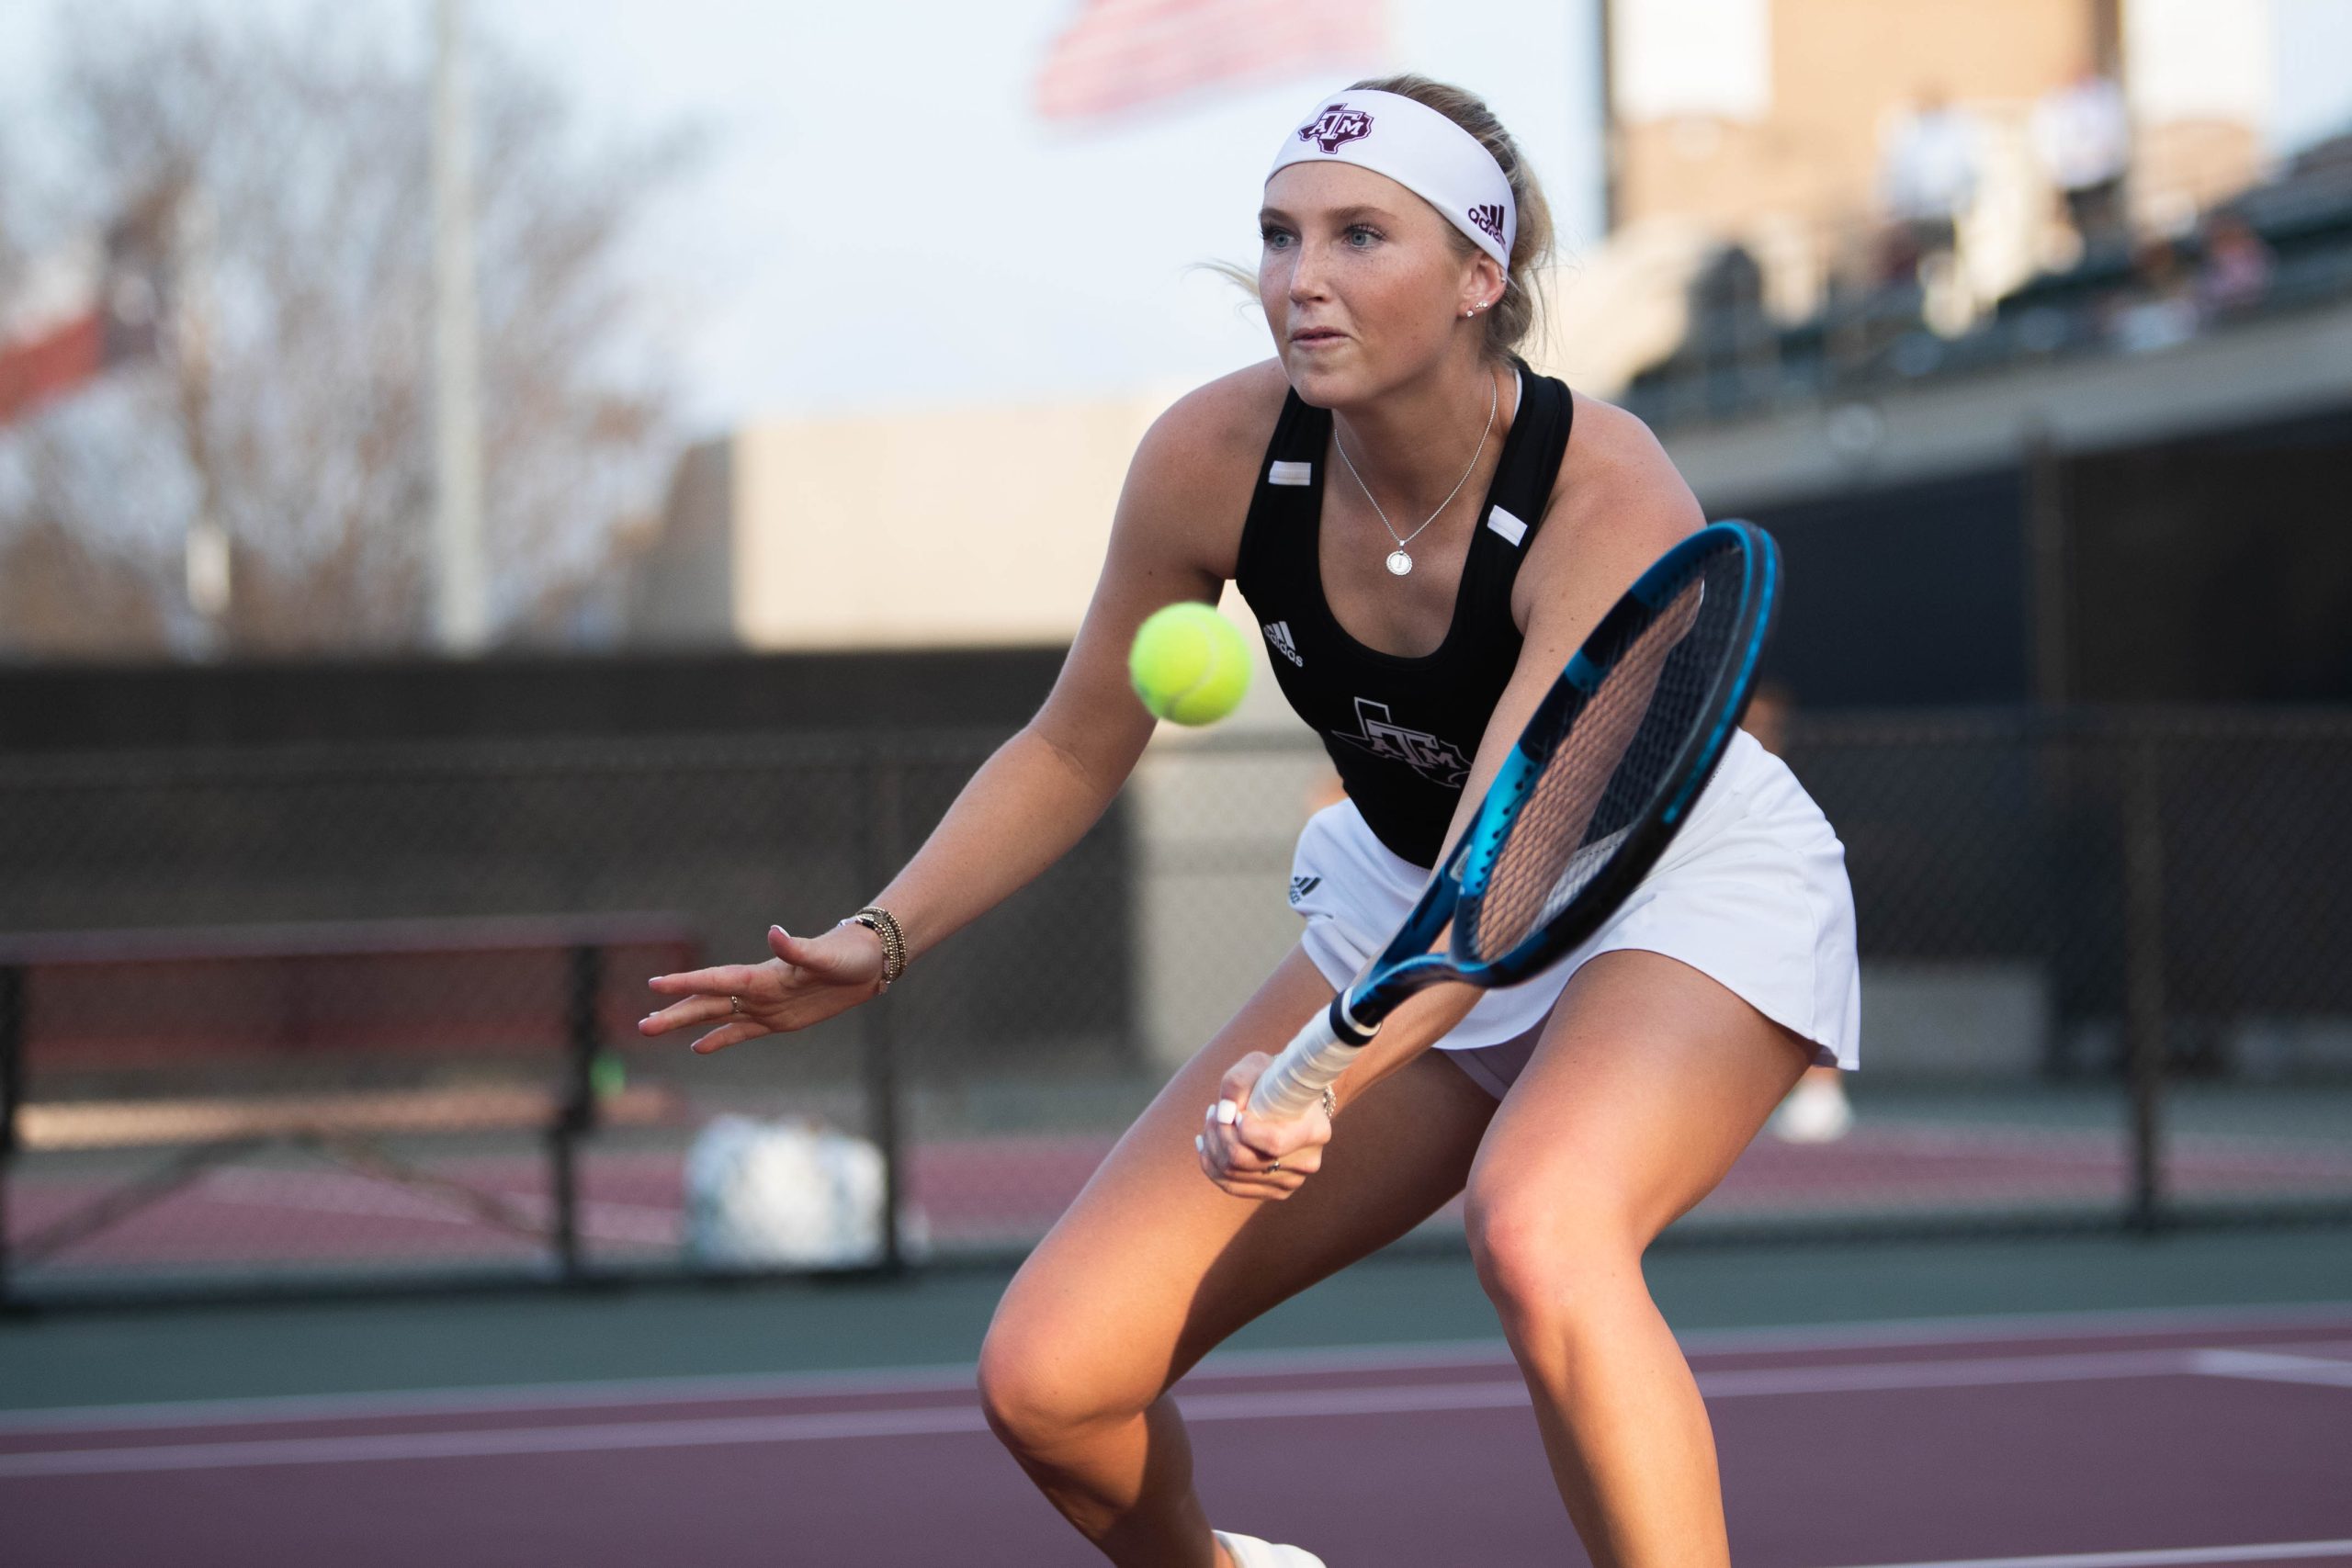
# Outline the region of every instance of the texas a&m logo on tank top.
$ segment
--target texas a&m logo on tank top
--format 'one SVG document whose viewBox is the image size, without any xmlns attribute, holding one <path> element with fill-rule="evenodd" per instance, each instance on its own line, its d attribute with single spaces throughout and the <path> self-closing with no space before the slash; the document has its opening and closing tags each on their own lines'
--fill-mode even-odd
<svg viewBox="0 0 2352 1568">
<path fill-rule="evenodd" d="M 1386 760 L 1402 761 L 1427 781 L 1451 790 L 1462 789 L 1471 767 L 1468 758 L 1453 743 L 1427 732 L 1411 729 L 1394 721 L 1388 705 L 1360 696 L 1353 699 L 1360 732 L 1352 735 L 1332 729 L 1332 738 Z"/>
</svg>

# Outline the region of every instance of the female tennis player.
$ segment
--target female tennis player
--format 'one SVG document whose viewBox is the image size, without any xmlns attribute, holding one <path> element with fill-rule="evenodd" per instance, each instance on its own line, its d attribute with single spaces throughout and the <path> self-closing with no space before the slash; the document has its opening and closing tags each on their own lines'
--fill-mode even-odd
<svg viewBox="0 0 2352 1568">
<path fill-rule="evenodd" d="M 1445 985 L 1408 1000 L 1316 1111 L 1271 1123 L 1241 1112 L 1267 1060 L 1389 937 L 1570 654 L 1644 568 L 1703 521 L 1691 494 L 1640 422 L 1534 373 L 1513 354 L 1534 321 L 1532 275 L 1551 240 L 1547 209 L 1511 139 L 1474 96 L 1410 75 L 1356 84 L 1287 131 L 1263 189 L 1258 286 L 1276 355 L 1189 393 L 1154 424 L 1133 458 L 1098 587 L 1062 673 L 1041 712 L 979 770 L 919 852 L 865 911 L 812 939 L 770 930 L 771 962 L 660 977 L 647 1033 L 699 1028 L 698 1052 L 804 1027 L 862 1002 L 1069 849 L 1122 787 L 1154 727 L 1126 685 L 1125 649 L 1148 613 L 1238 583 L 1265 631 L 1285 696 L 1322 736 L 1348 794 L 1308 822 L 1291 884 L 1306 928 L 1298 946 L 1142 1114 L 1010 1286 L 985 1342 L 978 1376 L 990 1425 L 1052 1503 L 1113 1562 L 1133 1568 L 1311 1568 L 1309 1551 L 1210 1529 L 1170 1386 L 1214 1346 L 1277 1303 L 1402 1235 L 1464 1189 L 1471 1252 L 1531 1392 L 1551 1469 L 1575 1527 L 1599 1565 L 1728 1562 L 1713 1443 L 1700 1393 L 1640 1270 L 1650 1240 L 1710 1192 L 1809 1063 L 1854 1065 L 1857 992 L 1850 899 L 1838 840 L 1783 765 L 1739 735 L 1663 858 L 1606 925 L 1541 978 L 1495 993 Z"/>
</svg>

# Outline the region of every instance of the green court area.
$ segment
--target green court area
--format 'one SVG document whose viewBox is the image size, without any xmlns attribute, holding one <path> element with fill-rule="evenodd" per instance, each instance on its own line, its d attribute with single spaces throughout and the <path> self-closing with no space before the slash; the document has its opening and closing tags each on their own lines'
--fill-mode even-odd
<svg viewBox="0 0 2352 1568">
<path fill-rule="evenodd" d="M 937 1269 L 901 1279 L 616 1288 L 596 1291 L 18 1314 L 0 1319 L 0 1406 L 13 1409 L 367 1392 L 967 1365 L 972 1360 L 1007 1274 L 1001 1269 Z M 1648 1260 L 1650 1285 L 1669 1319 L 1681 1333 L 1962 1317 L 2254 1307 L 2352 1302 L 2352 1231 L 2312 1228 L 2199 1232 L 2149 1237 L 2112 1236 L 1795 1247 L 1665 1247 Z M 1428 1246 L 1367 1261 L 1270 1314 L 1234 1340 L 1237 1350 L 1489 1340 L 1498 1331 L 1465 1256 L 1454 1246 Z"/>
</svg>

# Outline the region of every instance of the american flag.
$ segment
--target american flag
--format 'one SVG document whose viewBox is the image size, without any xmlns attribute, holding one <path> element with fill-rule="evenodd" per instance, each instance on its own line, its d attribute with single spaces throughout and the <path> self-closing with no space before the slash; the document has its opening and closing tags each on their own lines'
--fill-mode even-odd
<svg viewBox="0 0 2352 1568">
<path fill-rule="evenodd" d="M 7 425 L 43 402 L 61 399 L 96 378 L 105 366 L 106 322 L 100 313 L 89 310 L 36 334 L 0 346 L 0 426 Z"/>
<path fill-rule="evenodd" d="M 1205 88 L 1291 76 L 1317 68 L 1378 63 L 1387 55 L 1388 35 L 1384 0 L 1083 0 L 1076 16 L 1053 43 L 1036 83 L 1036 111 L 1048 121 L 1101 121 L 1155 107 Z"/>
<path fill-rule="evenodd" d="M 86 263 L 71 259 L 53 270 L 66 280 L 60 292 L 68 297 L 62 309 L 40 310 L 30 322 L 0 322 L 0 427 L 6 427 L 48 403 L 65 400 L 114 367 L 155 357 L 168 276 L 166 226 L 171 215 L 168 193 L 158 193 L 108 229 L 102 250 Z"/>
</svg>

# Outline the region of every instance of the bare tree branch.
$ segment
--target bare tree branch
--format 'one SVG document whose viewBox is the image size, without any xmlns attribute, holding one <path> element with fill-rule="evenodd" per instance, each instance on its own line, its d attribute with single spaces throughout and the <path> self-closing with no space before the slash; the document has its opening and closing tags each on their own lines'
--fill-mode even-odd
<svg viewBox="0 0 2352 1568">
<path fill-rule="evenodd" d="M 83 223 L 102 226 L 143 202 L 168 201 L 174 239 L 165 347 L 154 367 L 0 434 L 0 469 L 35 477 L 0 485 L 0 553 L 11 536 L 136 565 L 156 623 L 187 646 L 196 626 L 183 602 L 181 542 L 202 506 L 232 539 L 235 591 L 224 632 L 231 649 L 274 652 L 417 649 L 426 638 L 433 474 L 428 77 L 422 39 L 387 39 L 379 15 L 325 3 L 293 23 L 209 6 L 106 2 L 69 9 L 56 83 L 60 120 L 71 129 Z M 486 519 L 494 623 L 506 641 L 562 641 L 568 617 L 605 593 L 615 541 L 652 508 L 682 442 L 661 342 L 628 247 L 650 202 L 690 166 L 700 143 L 681 130 L 639 141 L 591 140 L 563 94 L 487 39 L 476 70 Z M 0 618 L 0 644 L 25 639 L 18 622 Z M 0 192 L 9 137 L 0 126 Z"/>
</svg>

